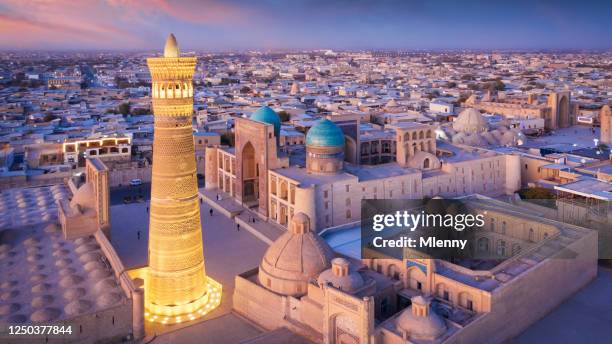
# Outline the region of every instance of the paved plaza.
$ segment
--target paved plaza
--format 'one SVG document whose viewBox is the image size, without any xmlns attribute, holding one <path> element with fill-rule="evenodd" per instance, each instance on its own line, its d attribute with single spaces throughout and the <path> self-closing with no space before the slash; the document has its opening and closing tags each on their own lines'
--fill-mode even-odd
<svg viewBox="0 0 612 344">
<path fill-rule="evenodd" d="M 267 247 L 265 243 L 245 230 L 237 231 L 234 221 L 214 210 L 211 217 L 209 213 L 210 207 L 203 203 L 201 210 L 203 228 L 205 261 L 207 274 L 223 285 L 223 290 L 221 304 L 217 309 L 204 317 L 205 322 L 201 322 L 194 324 L 185 323 L 171 326 L 165 326 L 163 330 L 158 326 L 147 322 L 147 336 L 175 330 L 181 328 L 188 328 L 193 332 L 193 326 L 207 328 L 209 319 L 215 319 L 216 323 L 228 322 L 227 327 L 219 325 L 219 329 L 229 329 L 244 321 L 239 318 L 225 317 L 232 311 L 232 298 L 235 275 L 256 267 L 261 259 Z M 112 234 L 112 243 L 127 269 L 131 269 L 147 265 L 148 214 L 147 209 L 148 203 L 134 203 L 136 204 L 116 205 L 111 207 Z M 204 337 L 200 334 L 197 338 L 203 340 L 216 337 L 215 332 L 206 330 Z M 242 325 L 246 328 L 243 334 L 251 334 L 250 326 L 246 322 Z M 138 240 L 138 230 L 142 234 Z M 217 317 L 224 317 L 217 321 Z"/>
</svg>

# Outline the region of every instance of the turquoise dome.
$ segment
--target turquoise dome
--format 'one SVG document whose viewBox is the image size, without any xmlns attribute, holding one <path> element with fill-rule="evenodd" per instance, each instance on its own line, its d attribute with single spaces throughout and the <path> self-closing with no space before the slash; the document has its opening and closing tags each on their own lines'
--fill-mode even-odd
<svg viewBox="0 0 612 344">
<path fill-rule="evenodd" d="M 321 147 L 332 147 L 343 146 L 345 142 L 344 135 L 341 129 L 333 122 L 327 119 L 323 119 L 309 130 L 306 136 L 306 145 L 316 146 Z"/>
<path fill-rule="evenodd" d="M 260 122 L 274 125 L 274 132 L 277 139 L 280 138 L 281 121 L 278 115 L 274 110 L 267 106 L 263 106 L 250 115 L 250 119 Z"/>
</svg>

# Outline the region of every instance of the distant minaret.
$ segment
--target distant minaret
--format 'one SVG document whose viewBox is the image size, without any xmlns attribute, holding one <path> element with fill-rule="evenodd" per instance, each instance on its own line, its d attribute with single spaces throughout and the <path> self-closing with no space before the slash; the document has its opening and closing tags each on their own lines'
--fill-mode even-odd
<svg viewBox="0 0 612 344">
<path fill-rule="evenodd" d="M 608 105 L 604 105 L 600 112 L 600 126 L 601 124 L 600 133 L 600 142 L 609 146 L 612 145 L 612 115 L 610 112 L 610 108 Z"/>
<path fill-rule="evenodd" d="M 163 57 L 148 58 L 147 62 L 152 78 L 152 99 L 154 118 L 154 132 L 148 258 L 149 264 L 148 275 L 145 279 L 145 307 L 150 320 L 164 322 L 179 322 L 189 320 L 209 303 L 217 292 L 212 292 L 205 271 L 195 155 L 192 126 L 193 100 L 193 87 L 192 80 L 197 61 L 197 57 L 181 57 L 178 45 L 174 35 L 170 34 L 167 39 Z"/>
<path fill-rule="evenodd" d="M 292 85 L 290 92 L 290 95 L 294 95 L 294 96 L 298 94 L 299 92 L 299 86 L 296 80 Z"/>
</svg>

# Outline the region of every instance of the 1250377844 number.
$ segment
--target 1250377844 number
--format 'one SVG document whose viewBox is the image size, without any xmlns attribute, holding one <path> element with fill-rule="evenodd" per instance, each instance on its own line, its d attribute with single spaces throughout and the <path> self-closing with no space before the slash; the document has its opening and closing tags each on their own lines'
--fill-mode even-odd
<svg viewBox="0 0 612 344">
<path fill-rule="evenodd" d="M 71 325 L 9 325 L 4 333 L 10 336 L 61 336 L 70 335 L 74 332 Z"/>
</svg>

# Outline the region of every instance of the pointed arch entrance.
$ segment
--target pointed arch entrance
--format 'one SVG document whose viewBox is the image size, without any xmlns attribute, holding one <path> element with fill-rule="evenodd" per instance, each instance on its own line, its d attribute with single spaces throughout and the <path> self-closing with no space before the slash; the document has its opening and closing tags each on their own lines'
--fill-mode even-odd
<svg viewBox="0 0 612 344">
<path fill-rule="evenodd" d="M 248 141 L 244 146 L 242 152 L 242 193 L 242 200 L 245 202 L 256 200 L 258 199 L 258 166 L 254 146 Z"/>
</svg>

